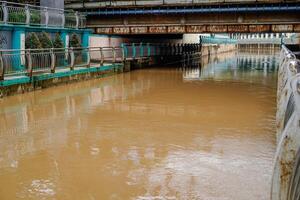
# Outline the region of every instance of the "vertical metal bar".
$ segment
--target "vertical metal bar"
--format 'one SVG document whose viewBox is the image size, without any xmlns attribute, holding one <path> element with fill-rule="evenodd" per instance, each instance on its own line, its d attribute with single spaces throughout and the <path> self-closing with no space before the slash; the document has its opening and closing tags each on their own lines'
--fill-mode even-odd
<svg viewBox="0 0 300 200">
<path fill-rule="evenodd" d="M 113 63 L 117 62 L 116 61 L 116 54 L 115 47 L 112 47 L 112 51 L 113 59 Z"/>
<path fill-rule="evenodd" d="M 100 62 L 100 66 L 103 66 L 104 62 L 104 56 L 102 47 L 99 48 L 100 52 L 100 57 L 101 61 Z"/>
<path fill-rule="evenodd" d="M 144 51 L 143 47 L 143 43 L 141 41 L 140 46 L 140 57 L 143 57 L 144 56 L 144 52 L 142 51 Z"/>
<path fill-rule="evenodd" d="M 132 58 L 135 59 L 136 57 L 136 48 L 135 43 L 132 43 L 132 49 L 133 53 Z"/>
<path fill-rule="evenodd" d="M 62 11 L 62 27 L 65 27 L 65 23 L 66 21 L 65 17 L 65 13 L 66 12 Z"/>
<path fill-rule="evenodd" d="M 125 46 L 123 42 L 121 45 L 122 51 L 123 61 L 126 61 L 127 53 L 127 49 L 126 44 Z"/>
<path fill-rule="evenodd" d="M 151 52 L 150 45 L 151 44 L 147 43 L 147 56 L 150 57 L 151 56 Z"/>
<path fill-rule="evenodd" d="M 45 18 L 45 26 L 48 26 L 49 22 L 49 15 L 48 8 L 44 8 Z"/>
<path fill-rule="evenodd" d="M 73 47 L 72 47 L 68 50 L 70 50 L 70 60 L 71 58 L 70 70 L 74 70 L 75 61 L 75 57 Z"/>
<path fill-rule="evenodd" d="M 56 59 L 53 49 L 53 47 L 50 51 L 51 63 L 50 67 L 51 65 L 51 73 L 55 73 L 55 69 L 56 67 L 55 62 L 56 64 Z"/>
<path fill-rule="evenodd" d="M 90 52 L 90 48 L 86 48 L 86 52 L 87 56 L 86 54 L 87 58 L 87 68 L 91 67 L 90 66 L 90 59 L 91 61 Z"/>
<path fill-rule="evenodd" d="M 2 2 L 3 16 L 3 21 L 6 25 L 8 21 L 8 15 L 7 2 Z"/>
<path fill-rule="evenodd" d="M 5 71 L 4 66 L 2 55 L 2 50 L 0 53 L 0 81 L 4 80 L 4 75 Z"/>
<path fill-rule="evenodd" d="M 27 64 L 27 72 L 29 77 L 32 77 L 33 70 L 32 63 L 32 59 L 31 55 L 30 50 L 26 50 Z"/>
<path fill-rule="evenodd" d="M 29 25 L 30 23 L 30 16 L 31 18 L 29 6 L 27 3 L 25 6 L 26 20 L 26 24 Z"/>
<path fill-rule="evenodd" d="M 78 11 L 75 12 L 76 22 L 76 29 L 80 28 L 79 27 L 79 16 Z"/>
<path fill-rule="evenodd" d="M 126 61 L 125 51 L 123 43 L 121 46 L 123 47 L 121 48 L 122 54 L 122 60 L 125 61 Z"/>
</svg>

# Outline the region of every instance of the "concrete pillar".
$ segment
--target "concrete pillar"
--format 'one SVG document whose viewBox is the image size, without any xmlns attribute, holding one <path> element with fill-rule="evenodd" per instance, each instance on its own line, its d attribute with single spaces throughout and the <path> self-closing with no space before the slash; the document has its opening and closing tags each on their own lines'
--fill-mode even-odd
<svg viewBox="0 0 300 200">
<path fill-rule="evenodd" d="M 89 41 L 90 35 L 90 31 L 84 31 L 82 35 L 82 47 L 89 47 Z"/>
<path fill-rule="evenodd" d="M 21 28 L 15 28 L 12 34 L 12 49 L 19 50 L 25 50 L 25 30 Z M 21 55 L 16 61 L 17 63 L 12 67 L 16 70 L 20 70 L 24 68 L 25 63 L 25 59 L 24 55 Z"/>
<path fill-rule="evenodd" d="M 60 9 L 64 9 L 64 0 L 40 0 L 40 5 L 46 7 L 56 8 Z"/>
<path fill-rule="evenodd" d="M 63 31 L 64 32 L 61 32 L 60 36 L 64 44 L 64 47 L 67 48 L 69 47 L 69 34 L 67 32 Z"/>
</svg>

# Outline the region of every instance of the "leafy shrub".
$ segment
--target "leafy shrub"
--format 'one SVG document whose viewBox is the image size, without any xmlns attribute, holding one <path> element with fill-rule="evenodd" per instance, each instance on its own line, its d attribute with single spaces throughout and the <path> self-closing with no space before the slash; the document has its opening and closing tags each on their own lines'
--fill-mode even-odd
<svg viewBox="0 0 300 200">
<path fill-rule="evenodd" d="M 12 22 L 22 23 L 26 23 L 26 14 L 22 12 L 11 12 L 10 14 L 9 12 L 8 19 L 11 23 Z"/>
<path fill-rule="evenodd" d="M 25 48 L 28 49 L 41 49 L 42 47 L 42 46 L 36 33 L 30 33 L 26 36 L 25 43 Z"/>
<path fill-rule="evenodd" d="M 49 48 L 53 48 L 53 45 L 51 40 L 49 34 L 45 33 L 47 32 L 43 32 L 39 34 L 38 37 L 39 40 L 41 44 L 42 48 L 49 49 Z"/>
<path fill-rule="evenodd" d="M 55 36 L 53 43 L 53 47 L 56 48 L 64 48 L 64 45 L 59 33 L 56 33 Z"/>
<path fill-rule="evenodd" d="M 81 47 L 81 44 L 79 36 L 76 34 L 72 34 L 69 42 L 69 46 L 72 47 L 76 48 L 77 47 Z"/>
<path fill-rule="evenodd" d="M 8 20 L 11 22 L 22 23 L 26 23 L 26 13 L 22 12 L 10 12 L 8 16 Z M 41 22 L 41 17 L 39 13 L 37 13 L 39 12 L 35 13 L 34 12 L 30 14 L 30 23 L 33 24 L 40 24 Z"/>
<path fill-rule="evenodd" d="M 41 24 L 41 17 L 39 13 L 31 13 L 30 19 L 30 23 L 33 24 Z"/>
</svg>

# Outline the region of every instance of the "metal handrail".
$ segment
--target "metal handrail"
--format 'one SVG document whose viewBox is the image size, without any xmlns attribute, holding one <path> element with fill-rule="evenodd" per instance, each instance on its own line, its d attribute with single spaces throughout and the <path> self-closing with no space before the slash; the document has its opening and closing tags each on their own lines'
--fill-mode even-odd
<svg viewBox="0 0 300 200">
<path fill-rule="evenodd" d="M 0 1 L 0 22 L 7 24 L 31 25 L 36 25 L 54 27 L 80 28 L 86 28 L 86 17 L 84 14 L 71 10 L 67 10 L 56 8 L 45 7 L 19 3 L 3 1 Z"/>
<path fill-rule="evenodd" d="M 190 54 L 194 52 L 199 52 L 201 49 L 199 44 L 161 44 L 139 43 L 137 44 L 133 43 L 131 44 L 122 44 L 122 46 L 112 47 L 83 47 L 36 49 L 16 49 L 0 50 L 0 81 L 6 77 L 11 75 L 15 76 L 24 75 L 31 76 L 35 73 L 40 72 L 48 72 L 55 73 L 57 69 L 66 68 L 73 70 L 77 67 L 101 66 L 106 62 L 110 63 L 121 62 L 132 59 L 137 59 L 145 57 L 177 55 L 182 54 Z"/>
<path fill-rule="evenodd" d="M 285 199 L 289 193 L 291 176 L 293 169 L 293 164 L 296 153 L 295 149 L 300 146 L 299 130 L 300 112 L 300 61 L 294 53 L 287 46 L 283 45 L 280 55 L 280 65 L 278 73 L 277 105 L 276 123 L 277 131 L 277 139 L 278 147 L 276 151 L 276 157 L 273 177 L 272 178 L 272 187 L 271 196 L 273 200 Z"/>
</svg>

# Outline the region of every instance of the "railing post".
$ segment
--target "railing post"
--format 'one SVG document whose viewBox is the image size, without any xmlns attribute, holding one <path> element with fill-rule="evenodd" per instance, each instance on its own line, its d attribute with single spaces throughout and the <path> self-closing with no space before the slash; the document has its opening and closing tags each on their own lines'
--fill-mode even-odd
<svg viewBox="0 0 300 200">
<path fill-rule="evenodd" d="M 151 44 L 147 43 L 147 56 L 150 57 L 151 56 L 151 52 L 150 45 Z"/>
<path fill-rule="evenodd" d="M 141 41 L 140 46 L 140 57 L 143 57 L 144 56 L 144 52 L 142 51 L 144 51 L 143 47 L 143 43 Z"/>
<path fill-rule="evenodd" d="M 52 47 L 50 50 L 51 64 L 51 73 L 55 73 L 55 68 L 56 68 L 55 64 L 56 60 L 55 55 Z"/>
<path fill-rule="evenodd" d="M 65 27 L 65 20 L 66 22 L 65 18 L 65 14 L 64 10 L 60 11 L 62 12 L 62 27 Z"/>
<path fill-rule="evenodd" d="M 45 26 L 48 26 L 49 22 L 49 15 L 48 8 L 44 8 L 45 18 Z"/>
<path fill-rule="evenodd" d="M 27 72 L 29 77 L 32 77 L 33 72 L 32 61 L 30 50 L 26 50 L 27 64 Z"/>
<path fill-rule="evenodd" d="M 135 43 L 132 43 L 132 49 L 133 53 L 132 58 L 135 59 L 136 55 L 136 50 Z"/>
<path fill-rule="evenodd" d="M 0 51 L 0 81 L 4 80 L 4 75 L 5 71 L 4 66 L 2 55 L 2 51 Z"/>
<path fill-rule="evenodd" d="M 125 46 L 123 42 L 121 45 L 122 51 L 122 57 L 123 55 L 122 60 L 125 61 L 126 61 L 127 53 L 126 44 Z"/>
<path fill-rule="evenodd" d="M 116 61 L 116 54 L 115 47 L 112 47 L 112 51 L 113 59 L 113 63 L 117 62 Z"/>
<path fill-rule="evenodd" d="M 80 28 L 79 27 L 79 16 L 78 11 L 75 12 L 76 22 L 76 29 Z"/>
<path fill-rule="evenodd" d="M 90 66 L 90 59 L 91 61 L 90 52 L 90 48 L 86 48 L 87 60 L 87 68 L 91 67 Z"/>
<path fill-rule="evenodd" d="M 71 58 L 70 70 L 74 70 L 75 61 L 75 57 L 73 47 L 72 47 L 68 50 L 70 50 L 70 60 Z"/>
<path fill-rule="evenodd" d="M 26 21 L 26 25 L 29 25 L 30 23 L 30 19 L 31 15 L 30 17 L 30 11 L 29 6 L 27 3 L 25 6 Z"/>
<path fill-rule="evenodd" d="M 125 54 L 126 56 L 124 44 L 122 42 L 121 46 L 122 56 L 122 60 L 125 61 L 126 61 L 126 57 Z"/>
<path fill-rule="evenodd" d="M 8 21 L 8 15 L 7 2 L 2 2 L 3 16 L 3 21 L 6 25 Z"/>
<path fill-rule="evenodd" d="M 104 62 L 104 56 L 102 47 L 99 48 L 100 52 L 100 66 L 103 66 Z"/>
</svg>

